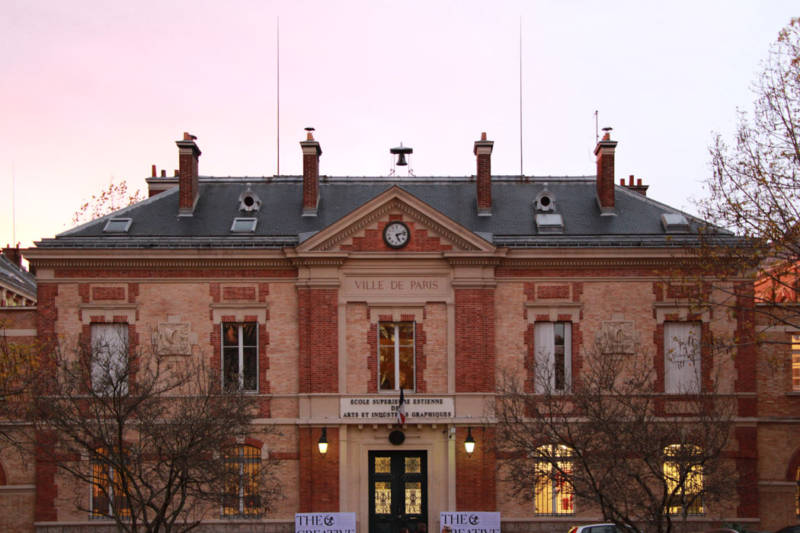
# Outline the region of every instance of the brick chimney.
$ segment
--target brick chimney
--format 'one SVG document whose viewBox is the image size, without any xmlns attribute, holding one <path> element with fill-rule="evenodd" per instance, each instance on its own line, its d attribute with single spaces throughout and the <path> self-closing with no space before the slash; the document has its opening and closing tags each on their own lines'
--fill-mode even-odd
<svg viewBox="0 0 800 533">
<path fill-rule="evenodd" d="M 306 140 L 300 142 L 303 155 L 303 193 L 302 216 L 316 216 L 319 200 L 319 158 L 322 152 L 320 145 L 313 137 L 313 128 L 306 128 L 307 132 L 307 136 Z"/>
<path fill-rule="evenodd" d="M 18 267 L 22 268 L 22 258 L 18 243 L 14 248 L 7 244 L 6 247 L 2 248 L 2 254 L 6 259 L 10 261 Z"/>
<path fill-rule="evenodd" d="M 477 172 L 476 176 L 477 192 L 477 204 L 478 216 L 491 216 L 492 203 L 491 184 L 491 155 L 493 148 L 493 141 L 488 141 L 486 133 L 482 132 L 480 140 L 474 142 L 474 153 L 477 157 Z"/>
<path fill-rule="evenodd" d="M 634 175 L 629 175 L 629 181 L 627 185 L 626 184 L 624 178 L 620 178 L 620 186 L 625 187 L 634 192 L 641 194 L 642 196 L 646 196 L 647 190 L 649 187 L 649 185 L 643 185 L 641 178 L 637 178 L 634 185 Z"/>
<path fill-rule="evenodd" d="M 610 128 L 604 128 L 605 132 L 602 138 L 598 143 L 594 151 L 596 158 L 597 170 L 596 185 L 597 201 L 601 211 L 601 215 L 615 215 L 615 189 L 614 164 L 615 150 L 617 142 L 610 139 Z"/>
<path fill-rule="evenodd" d="M 198 160 L 201 152 L 195 141 L 197 137 L 188 133 L 184 132 L 182 140 L 176 141 L 179 151 L 179 173 L 178 177 L 179 195 L 179 216 L 192 216 L 195 205 L 199 196 L 198 171 Z"/>
</svg>

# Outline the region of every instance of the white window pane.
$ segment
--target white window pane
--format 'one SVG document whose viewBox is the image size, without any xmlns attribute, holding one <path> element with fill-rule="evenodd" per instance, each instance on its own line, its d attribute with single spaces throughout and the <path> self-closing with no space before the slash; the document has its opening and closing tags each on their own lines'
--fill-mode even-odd
<svg viewBox="0 0 800 533">
<path fill-rule="evenodd" d="M 91 346 L 92 354 L 91 367 L 92 385 L 94 390 L 110 394 L 114 393 L 115 388 L 121 394 L 127 393 L 128 328 L 127 324 L 92 324 L 91 329 Z"/>
<path fill-rule="evenodd" d="M 665 386 L 665 393 L 695 393 L 700 392 L 701 375 L 700 338 L 701 332 L 699 323 L 691 322 L 680 323 L 676 322 L 669 322 L 664 325 Z"/>
<path fill-rule="evenodd" d="M 534 326 L 534 332 L 535 368 L 534 372 L 535 378 L 535 392 L 540 393 L 553 389 L 554 379 L 554 332 L 553 323 L 545 322 L 537 322 Z"/>
</svg>

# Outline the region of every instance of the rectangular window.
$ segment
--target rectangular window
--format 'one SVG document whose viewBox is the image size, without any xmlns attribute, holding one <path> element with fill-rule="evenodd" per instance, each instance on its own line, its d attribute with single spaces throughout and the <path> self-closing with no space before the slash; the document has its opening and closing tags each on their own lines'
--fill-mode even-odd
<svg viewBox="0 0 800 533">
<path fill-rule="evenodd" d="M 573 464 L 571 460 L 571 450 L 564 446 L 543 445 L 537 449 L 538 458 L 536 459 L 535 470 L 534 501 L 536 515 L 543 516 L 571 515 L 575 513 L 574 504 L 574 492 L 570 479 L 572 472 Z"/>
<path fill-rule="evenodd" d="M 792 391 L 796 392 L 800 392 L 800 335 L 792 335 Z"/>
<path fill-rule="evenodd" d="M 563 392 L 568 391 L 571 384 L 571 322 L 537 322 L 534 327 L 535 351 L 535 392 L 539 394 L 549 392 Z"/>
<path fill-rule="evenodd" d="M 701 464 L 702 460 L 702 450 L 698 447 L 690 445 L 682 445 L 674 444 L 666 447 L 664 451 L 665 455 L 663 466 L 663 474 L 666 481 L 668 493 L 668 502 L 665 510 L 667 514 L 676 515 L 700 515 L 704 514 L 703 501 L 703 472 Z"/>
<path fill-rule="evenodd" d="M 701 324 L 697 322 L 666 322 L 664 326 L 665 385 L 665 392 L 671 394 L 684 394 L 699 393 L 701 389 Z"/>
<path fill-rule="evenodd" d="M 128 324 L 91 324 L 91 371 L 92 387 L 95 392 L 109 396 L 123 395 L 128 393 Z"/>
<path fill-rule="evenodd" d="M 262 512 L 260 498 L 261 454 L 258 448 L 246 445 L 234 448 L 231 454 L 225 457 L 226 467 L 229 475 L 225 492 L 223 496 L 222 513 L 222 518 L 255 518 L 261 516 Z"/>
<path fill-rule="evenodd" d="M 91 511 L 90 518 L 95 519 L 113 518 L 115 515 L 124 518 L 130 518 L 130 510 L 123 492 L 120 471 L 113 466 L 115 458 L 121 461 L 121 457 L 114 458 L 107 455 L 106 449 L 100 448 L 96 450 L 97 456 L 92 462 L 92 475 L 90 507 Z"/>
<path fill-rule="evenodd" d="M 415 390 L 415 324 L 411 322 L 380 322 L 378 330 L 378 357 L 379 391 L 390 391 L 403 389 L 408 390 Z"/>
<path fill-rule="evenodd" d="M 226 390 L 240 390 L 254 392 L 258 390 L 258 329 L 256 323 L 223 323 L 222 328 L 222 355 L 223 385 Z"/>
</svg>

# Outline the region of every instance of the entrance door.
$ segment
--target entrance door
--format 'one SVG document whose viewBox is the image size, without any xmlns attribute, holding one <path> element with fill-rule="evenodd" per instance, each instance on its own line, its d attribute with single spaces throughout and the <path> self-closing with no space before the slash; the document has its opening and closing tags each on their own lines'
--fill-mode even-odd
<svg viewBox="0 0 800 533">
<path fill-rule="evenodd" d="M 407 533 L 415 533 L 427 532 L 427 456 L 425 451 L 371 451 L 369 455 L 369 533 L 406 533 L 403 529 L 407 528 Z"/>
</svg>

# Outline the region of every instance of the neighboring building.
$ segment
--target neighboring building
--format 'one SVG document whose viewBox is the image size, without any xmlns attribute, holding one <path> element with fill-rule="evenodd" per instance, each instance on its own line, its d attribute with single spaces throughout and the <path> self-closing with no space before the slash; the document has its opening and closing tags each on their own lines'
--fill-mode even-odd
<svg viewBox="0 0 800 533">
<path fill-rule="evenodd" d="M 27 307 L 35 305 L 37 292 L 35 277 L 22 267 L 22 258 L 19 247 L 5 247 L 0 255 L 0 307 L 9 307 L 18 306 Z"/>
<path fill-rule="evenodd" d="M 458 178 L 416 177 L 332 177 L 319 175 L 320 144 L 310 135 L 302 143 L 303 177 L 219 178 L 198 176 L 199 148 L 191 135 L 179 141 L 179 176 L 149 178 L 151 198 L 41 242 L 24 253 L 38 274 L 38 335 L 55 339 L 123 327 L 132 345 L 151 335 L 169 345 L 165 353 L 202 358 L 219 369 L 240 369 L 239 385 L 261 399 L 261 411 L 241 459 L 244 468 L 266 456 L 279 459 L 285 497 L 270 516 L 252 517 L 245 499 L 221 504 L 219 515 L 204 527 L 230 531 L 251 520 L 290 532 L 295 512 L 354 511 L 360 532 L 394 532 L 400 523 L 438 531 L 441 510 L 500 511 L 506 531 L 549 531 L 601 519 L 597 510 L 566 498 L 554 498 L 557 487 L 531 485 L 531 501 L 512 497 L 496 471 L 502 462 L 490 445 L 494 429 L 485 414 L 501 371 L 511 370 L 533 384 L 534 362 L 552 367 L 556 388 L 567 389 L 579 376 L 591 344 L 600 334 L 624 343 L 640 342 L 652 350 L 658 376 L 654 393 L 663 394 L 666 413 L 682 399 L 676 392 L 692 381 L 702 390 L 712 373 L 720 375 L 719 393 L 737 401 L 736 425 L 729 452 L 736 469 L 736 492 L 730 505 L 690 518 L 697 531 L 725 522 L 737 522 L 759 531 L 795 521 L 794 486 L 779 474 L 797 463 L 800 405 L 782 382 L 762 391 L 755 351 L 744 346 L 730 361 L 704 355 L 699 368 L 675 368 L 664 358 L 672 339 L 688 336 L 706 338 L 753 330 L 744 315 L 695 311 L 682 288 L 666 281 L 663 273 L 687 260 L 686 250 L 696 245 L 697 220 L 645 196 L 642 182 L 614 185 L 615 142 L 607 135 L 596 144 L 597 175 L 584 177 L 491 176 L 492 140 L 476 140 L 477 176 Z M 89 487 L 79 487 L 43 465 L 34 464 L 36 530 L 63 531 L 101 524 L 70 505 L 67 494 L 91 497 Z M 406 423 L 399 424 L 393 409 L 402 387 L 406 405 Z M 781 399 L 766 421 L 759 418 L 767 396 Z M 469 435 L 477 442 L 470 456 L 462 445 Z M 329 443 L 326 455 L 316 446 L 323 434 Z M 279 428 L 281 437 L 265 434 L 267 426 Z"/>
</svg>

